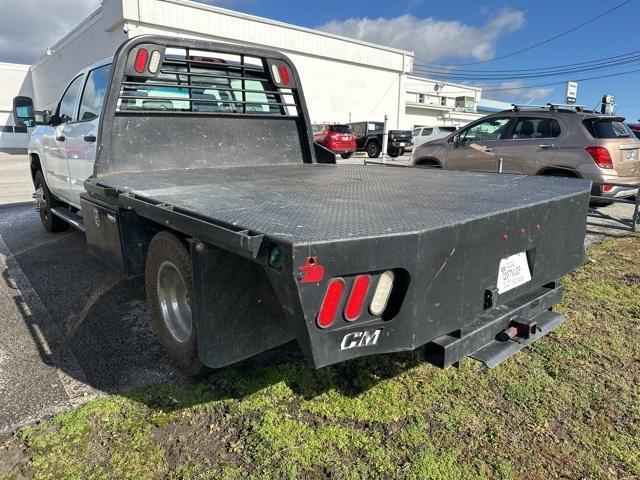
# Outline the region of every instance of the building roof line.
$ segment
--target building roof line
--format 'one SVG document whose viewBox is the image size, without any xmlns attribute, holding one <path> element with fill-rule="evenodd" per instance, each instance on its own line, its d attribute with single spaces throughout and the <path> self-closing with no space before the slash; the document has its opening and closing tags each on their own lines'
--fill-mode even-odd
<svg viewBox="0 0 640 480">
<path fill-rule="evenodd" d="M 0 62 L 0 68 L 10 70 L 28 71 L 30 67 L 31 66 L 27 64 L 23 64 L 8 62 Z"/>
<path fill-rule="evenodd" d="M 284 47 L 274 46 L 270 45 L 265 47 L 264 43 L 253 42 L 244 40 L 230 39 L 200 32 L 200 31 L 188 29 L 183 27 L 182 32 L 188 32 L 188 38 L 202 38 L 209 39 L 213 38 L 217 42 L 235 45 L 250 46 L 260 48 L 268 48 L 289 55 L 303 55 L 307 57 L 323 60 L 329 58 L 334 62 L 352 65 L 361 65 L 372 66 L 362 62 L 341 58 L 327 56 L 314 53 L 304 52 L 300 50 Z M 397 73 L 403 72 L 401 69 L 384 66 L 375 66 L 376 69 Z M 151 27 L 158 27 L 158 25 L 144 21 L 136 21 L 134 26 Z M 161 35 L 171 37 L 172 33 L 162 33 Z M 169 27 L 161 26 L 162 28 L 169 29 Z"/>
<path fill-rule="evenodd" d="M 172 3 L 214 12 L 242 19 L 244 19 L 269 25 L 277 26 L 317 35 L 382 50 L 414 57 L 414 52 L 360 40 L 319 30 L 257 16 L 219 7 L 204 4 L 190 0 L 157 0 L 167 3 Z"/>
<path fill-rule="evenodd" d="M 96 21 L 103 12 L 103 6 L 100 6 L 77 25 L 70 31 L 52 45 L 48 46 L 47 49 L 51 49 L 53 53 L 66 42 L 80 33 L 91 23 Z M 40 62 L 49 56 L 46 51 L 33 61 L 32 66 Z"/>
<path fill-rule="evenodd" d="M 363 41 L 314 29 L 286 23 L 257 16 L 243 13 L 219 7 L 212 6 L 189 0 L 155 0 L 167 3 L 171 3 L 213 12 L 238 18 L 290 29 L 302 32 L 334 39 L 371 48 L 404 55 L 413 58 L 414 52 L 394 48 L 386 46 Z M 55 51 L 70 39 L 74 37 L 90 24 L 97 20 L 99 16 L 103 13 L 103 6 L 101 5 L 84 19 L 70 31 L 52 45 L 47 47 Z M 32 66 L 38 63 L 48 56 L 45 51 L 34 60 Z M 141 23 L 148 23 L 139 18 L 133 19 L 122 18 L 120 23 L 124 23 L 129 20 Z M 127 0 L 111 0 L 122 2 Z"/>
</svg>

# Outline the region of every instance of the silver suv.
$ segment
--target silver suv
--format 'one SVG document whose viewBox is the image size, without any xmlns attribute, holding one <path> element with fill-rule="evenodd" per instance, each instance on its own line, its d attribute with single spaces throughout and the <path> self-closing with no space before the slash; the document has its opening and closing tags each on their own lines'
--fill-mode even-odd
<svg viewBox="0 0 640 480">
<path fill-rule="evenodd" d="M 634 196 L 636 188 L 610 185 L 606 183 L 640 184 L 640 142 L 625 123 L 623 117 L 609 116 L 576 108 L 562 108 L 554 105 L 547 107 L 524 108 L 518 107 L 484 117 L 443 138 L 425 143 L 414 149 L 411 158 L 411 165 L 439 167 L 447 169 L 485 171 L 496 172 L 500 163 L 503 172 L 533 175 L 564 176 L 588 179 L 594 182 L 593 194 L 611 197 L 621 197 Z"/>
<path fill-rule="evenodd" d="M 405 147 L 405 151 L 410 152 L 415 148 L 427 142 L 445 137 L 456 131 L 459 128 L 455 126 L 432 126 L 430 127 L 423 126 L 414 128 L 412 132 L 413 141 L 413 145 Z"/>
</svg>

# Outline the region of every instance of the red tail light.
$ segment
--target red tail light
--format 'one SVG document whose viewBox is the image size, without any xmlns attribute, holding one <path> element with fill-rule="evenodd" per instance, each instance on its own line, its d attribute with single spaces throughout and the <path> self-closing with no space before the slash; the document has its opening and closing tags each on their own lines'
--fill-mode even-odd
<svg viewBox="0 0 640 480">
<path fill-rule="evenodd" d="M 329 283 L 317 319 L 318 326 L 321 328 L 328 328 L 334 321 L 342 300 L 345 284 L 341 278 L 333 278 Z"/>
<path fill-rule="evenodd" d="M 359 318 L 370 284 L 370 277 L 367 275 L 358 275 L 354 281 L 352 289 L 345 309 L 344 316 L 347 321 L 353 321 Z"/>
<path fill-rule="evenodd" d="M 284 85 L 289 85 L 290 81 L 290 78 L 289 73 L 287 67 L 283 64 L 281 64 L 279 68 L 280 76 Z"/>
<path fill-rule="evenodd" d="M 613 164 L 612 159 L 610 153 L 607 148 L 599 146 L 589 146 L 584 149 L 591 155 L 591 156 L 597 165 L 602 168 L 609 169 L 613 169 Z"/>
<path fill-rule="evenodd" d="M 147 64 L 148 57 L 149 55 L 147 49 L 141 48 L 137 51 L 136 58 L 134 64 L 134 68 L 136 72 L 141 73 L 145 72 Z"/>
</svg>

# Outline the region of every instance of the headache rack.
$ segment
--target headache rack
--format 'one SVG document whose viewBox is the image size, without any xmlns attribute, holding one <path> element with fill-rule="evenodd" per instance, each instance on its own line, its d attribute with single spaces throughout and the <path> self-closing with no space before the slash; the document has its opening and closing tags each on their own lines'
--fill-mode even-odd
<svg viewBox="0 0 640 480">
<path fill-rule="evenodd" d="M 123 44 L 115 55 L 108 92 L 99 124 L 94 175 L 99 182 L 106 175 L 118 172 L 148 172 L 166 170 L 182 170 L 315 162 L 315 154 L 306 106 L 296 69 L 286 56 L 278 52 L 256 48 L 193 39 L 147 35 L 133 38 Z"/>
<path fill-rule="evenodd" d="M 267 59 L 245 54 L 231 54 L 220 51 L 184 46 L 178 47 L 167 45 L 165 49 L 160 49 L 161 63 L 150 72 L 149 68 L 137 70 L 138 66 L 143 66 L 146 58 L 150 57 L 148 50 L 160 48 L 151 44 L 141 46 L 131 54 L 136 58 L 128 67 L 119 91 L 116 113 L 165 112 L 189 114 L 203 113 L 272 115 L 298 117 L 298 103 L 294 93 L 294 80 L 288 67 L 283 63 L 270 63 Z"/>
</svg>

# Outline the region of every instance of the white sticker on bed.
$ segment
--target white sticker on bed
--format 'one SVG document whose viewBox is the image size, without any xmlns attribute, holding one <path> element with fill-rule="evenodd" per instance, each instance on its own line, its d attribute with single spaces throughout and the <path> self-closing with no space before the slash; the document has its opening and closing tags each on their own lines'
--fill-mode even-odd
<svg viewBox="0 0 640 480">
<path fill-rule="evenodd" d="M 501 259 L 499 266 L 499 271 L 497 283 L 497 289 L 499 294 L 506 292 L 526 283 L 531 280 L 531 275 L 525 251 L 520 253 Z"/>
</svg>

